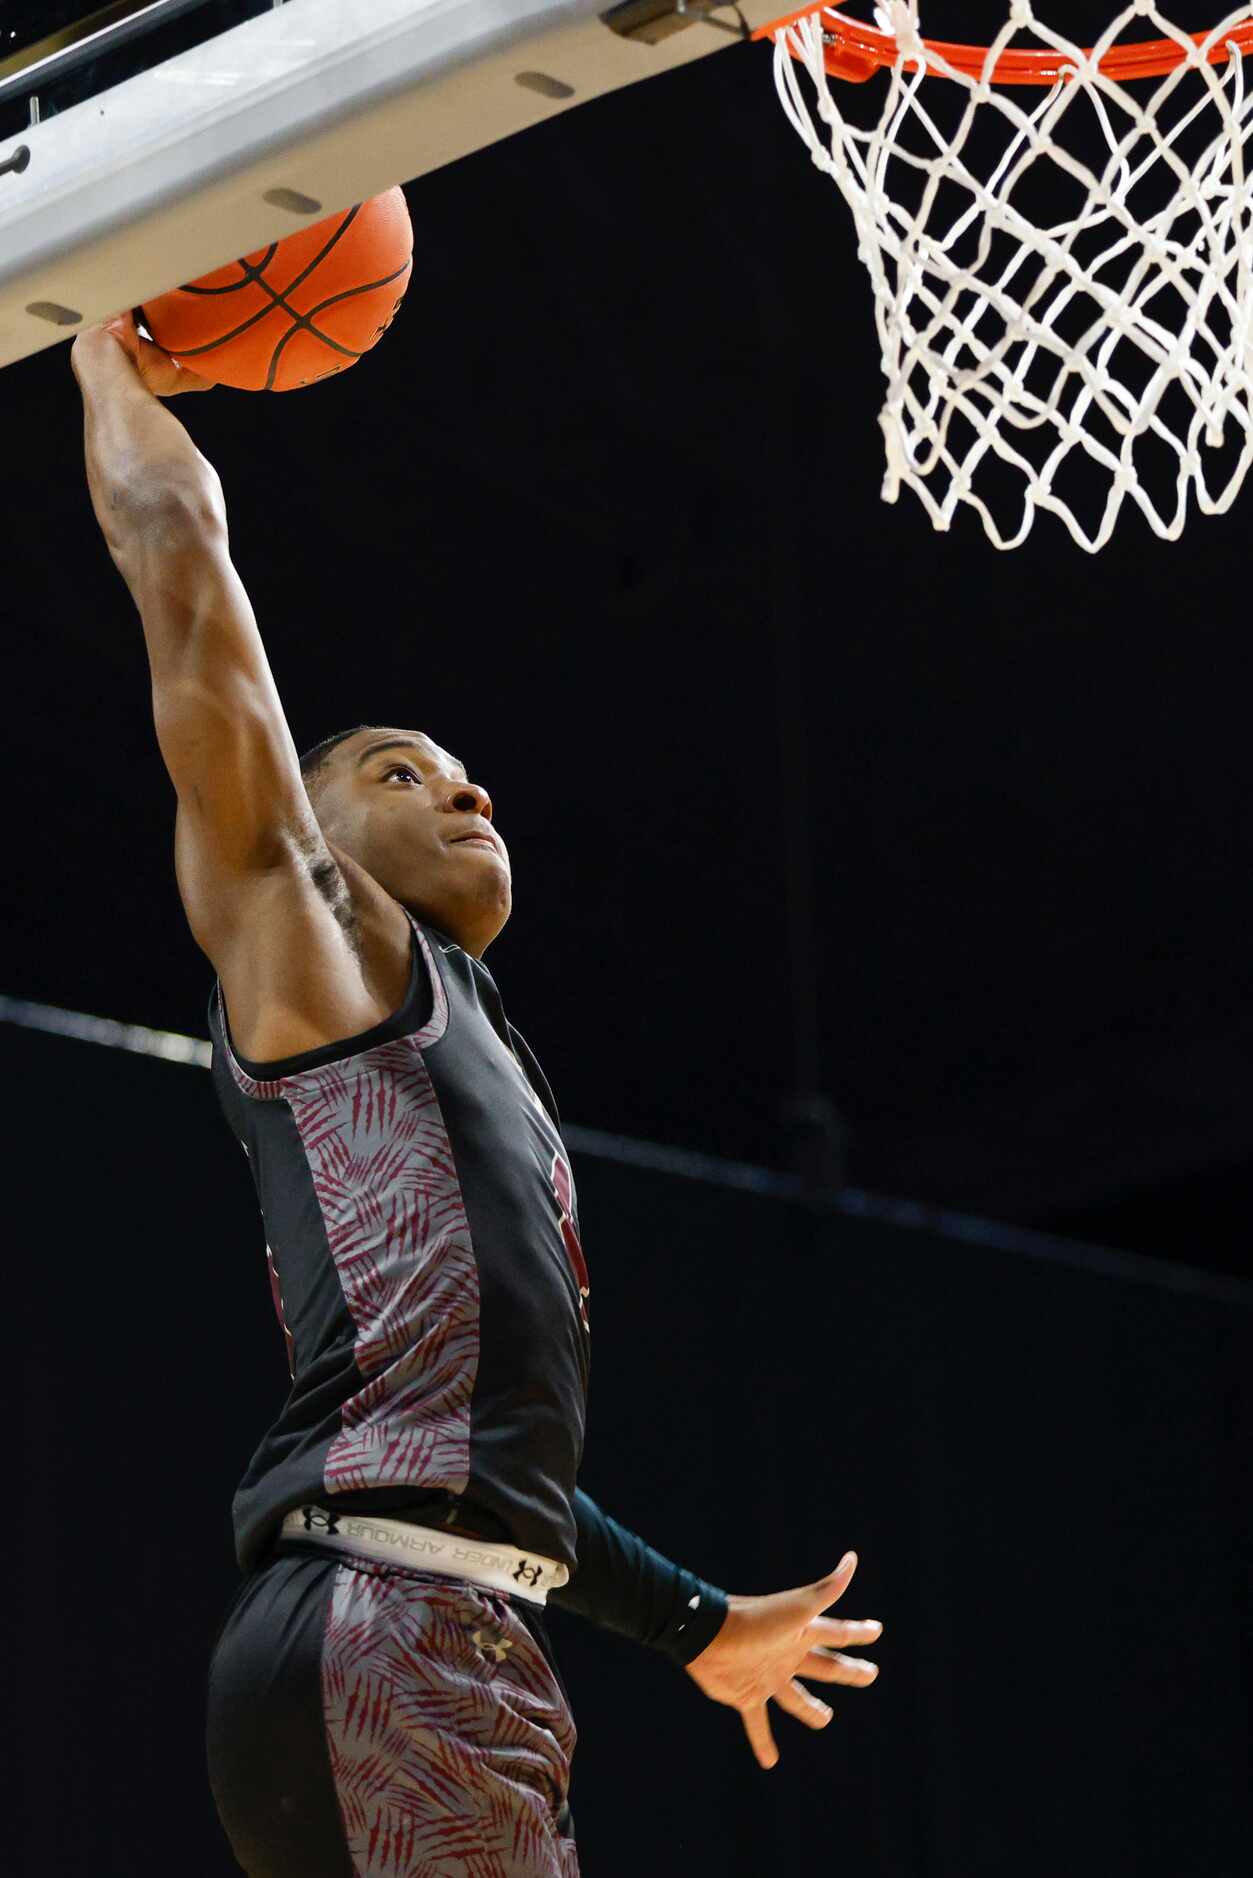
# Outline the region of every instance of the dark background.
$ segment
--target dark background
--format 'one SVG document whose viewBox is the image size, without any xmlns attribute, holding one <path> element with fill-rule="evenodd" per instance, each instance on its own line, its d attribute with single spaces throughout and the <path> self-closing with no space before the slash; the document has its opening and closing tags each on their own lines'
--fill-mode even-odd
<svg viewBox="0 0 1253 1878">
<path fill-rule="evenodd" d="M 998 555 L 969 515 L 938 537 L 911 494 L 882 505 L 878 366 L 867 284 L 844 207 L 782 119 L 764 46 L 741 47 L 603 100 L 407 186 L 418 246 L 412 288 L 386 340 L 350 373 L 279 398 L 227 390 L 170 404 L 224 479 L 235 560 L 260 620 L 299 747 L 359 720 L 425 727 L 488 784 L 516 862 L 516 919 L 491 956 L 517 1021 L 537 1043 L 570 1118 L 780 1167 L 813 1151 L 786 1105 L 817 1090 L 839 1110 L 852 1183 L 1235 1271 L 1247 1271 L 1253 1141 L 1253 1017 L 1246 994 L 1252 843 L 1246 591 L 1250 498 L 1165 545 L 1129 507 L 1109 549 L 1089 558 L 1046 516 L 1020 550 Z M 139 621 L 95 527 L 83 474 L 80 402 L 63 345 L 6 371 L 7 854 L 2 985 L 7 992 L 202 1034 L 207 972 L 181 922 L 170 862 L 173 799 L 154 742 Z M 165 31 L 184 40 L 258 10 L 222 0 Z M 115 79 L 141 46 L 67 82 L 65 102 Z"/>
<path fill-rule="evenodd" d="M 824 1179 L 826 1197 L 745 1199 L 576 1159 L 602 1324 L 587 1484 L 662 1547 L 744 1590 L 802 1581 L 859 1547 L 858 1597 L 903 1639 L 879 1691 L 844 1698 L 839 1745 L 788 1728 L 784 1764 L 764 1798 L 733 1719 L 673 1701 L 667 1667 L 569 1624 L 558 1639 L 585 1729 L 576 1799 L 588 1873 L 798 1869 L 803 1855 L 854 1873 L 1242 1873 L 1249 1827 L 1237 1795 L 1247 1697 L 1248 1314 L 1231 1292 L 1169 1289 L 1193 1267 L 1246 1276 L 1253 1195 L 1253 1020 L 1246 992 L 1253 828 L 1245 596 L 1251 495 L 1165 545 L 1129 509 L 1111 547 L 1089 558 L 1046 516 L 1021 550 L 998 556 L 968 516 L 937 537 L 912 495 L 882 506 L 877 345 L 847 213 L 781 117 L 765 47 L 743 47 L 605 100 L 406 186 L 417 240 L 413 286 L 387 338 L 353 371 L 280 399 L 227 391 L 170 405 L 224 479 L 234 559 L 255 606 L 298 746 L 363 720 L 426 728 L 490 787 L 515 863 L 515 919 L 488 959 L 574 1123 Z M 26 1366 L 23 1499 L 59 1538 L 27 1571 L 37 1616 L 21 1640 L 27 1745 L 49 1741 L 92 1798 L 77 1808 L 32 1784 L 29 1871 L 219 1870 L 196 1738 L 202 1660 L 233 1580 L 225 1506 L 282 1383 L 247 1180 L 197 1073 L 5 1031 L 5 1065 L 25 1119 L 11 1130 Z M 63 345 L 4 372 L 5 853 L 0 992 L 203 1036 L 209 972 L 183 926 L 170 860 L 174 800 L 154 742 L 140 622 L 95 526 L 82 467 L 81 404 Z M 858 1223 L 865 1190 L 1132 1248 L 1158 1260 L 1159 1285 Z M 157 1484 L 177 1531 L 118 1541 L 118 1590 L 99 1598 L 76 1565 L 75 1534 L 102 1535 Z M 158 1794 L 200 1835 L 132 1855 L 134 1807 Z M 121 56 L 41 97 L 45 116 L 125 74 Z M 262 9 L 222 3 L 187 19 L 161 53 Z M 72 16 L 67 7 L 5 7 L 5 31 Z M 175 1377 L 177 1408 L 150 1415 L 152 1365 Z"/>
<path fill-rule="evenodd" d="M 572 1791 L 584 1878 L 766 1878 L 807 1871 L 877 1878 L 1246 1878 L 1253 1852 L 1249 1746 L 1253 1286 L 1147 1260 L 910 1227 L 832 1200 L 658 1171 L 589 1151 L 571 1141 L 591 1270 L 594 1360 L 584 1484 L 606 1508 L 717 1583 L 747 1591 L 810 1583 L 853 1545 L 860 1564 L 838 1612 L 881 1618 L 880 1678 L 868 1691 L 830 1690 L 835 1719 L 818 1735 L 777 1714 L 778 1768 L 758 1769 L 734 1712 L 710 1704 L 670 1662 L 554 1609 L 550 1626 L 580 1727 Z M 5 1190 L 14 1243 L 8 1299 L 23 1329 L 8 1509 L 16 1719 L 9 1736 L 16 1792 L 4 1846 L 21 1878 L 226 1878 L 237 1871 L 213 1813 L 203 1754 L 205 1663 L 235 1585 L 229 1497 L 287 1385 L 251 1182 L 203 1071 L 24 1031 L 8 1032 L 4 1066 L 28 1113 L 59 1117 L 74 1150 L 52 1162 L 33 1130 Z"/>
</svg>

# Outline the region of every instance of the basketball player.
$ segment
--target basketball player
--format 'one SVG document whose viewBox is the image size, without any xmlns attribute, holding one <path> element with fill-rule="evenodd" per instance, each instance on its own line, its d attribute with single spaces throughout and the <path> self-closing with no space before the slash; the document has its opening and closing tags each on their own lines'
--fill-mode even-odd
<svg viewBox="0 0 1253 1878">
<path fill-rule="evenodd" d="M 589 1358 L 589 1296 L 574 1186 L 550 1090 L 481 960 L 511 911 L 511 867 L 486 790 L 427 734 L 385 723 L 340 732 L 298 760 L 250 604 L 231 562 L 221 481 L 160 398 L 207 386 L 138 335 L 130 314 L 83 332 L 71 353 L 84 404 L 87 478 L 96 518 L 143 620 L 159 744 L 177 793 L 176 870 L 188 924 L 217 973 L 209 1010 L 215 1086 L 228 1123 L 247 1155 L 265 1225 L 270 1281 L 292 1379 L 286 1403 L 256 1452 L 232 1506 L 242 1582 L 213 1649 L 207 1738 L 213 1794 L 237 1860 L 251 1878 L 569 1878 L 577 1868 L 567 1791 L 575 1728 L 542 1617 L 547 1598 L 670 1656 L 713 1701 L 737 1708 L 759 1764 L 776 1765 L 768 1703 L 817 1729 L 832 1715 L 798 1678 L 864 1688 L 878 1670 L 844 1648 L 876 1639 L 880 1623 L 826 1618 L 856 1569 L 852 1552 L 819 1583 L 766 1596 L 730 1596 L 654 1552 L 577 1489 Z"/>
</svg>

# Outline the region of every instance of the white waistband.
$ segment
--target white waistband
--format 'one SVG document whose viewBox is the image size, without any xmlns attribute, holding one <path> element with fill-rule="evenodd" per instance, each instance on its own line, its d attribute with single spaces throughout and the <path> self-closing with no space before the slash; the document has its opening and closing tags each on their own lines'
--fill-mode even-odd
<svg viewBox="0 0 1253 1878">
<path fill-rule="evenodd" d="M 280 1537 L 338 1551 L 349 1552 L 445 1576 L 463 1579 L 544 1606 L 549 1592 L 566 1584 L 570 1573 L 564 1564 L 503 1545 L 395 1520 L 335 1512 L 313 1505 L 291 1510 L 283 1520 Z"/>
</svg>

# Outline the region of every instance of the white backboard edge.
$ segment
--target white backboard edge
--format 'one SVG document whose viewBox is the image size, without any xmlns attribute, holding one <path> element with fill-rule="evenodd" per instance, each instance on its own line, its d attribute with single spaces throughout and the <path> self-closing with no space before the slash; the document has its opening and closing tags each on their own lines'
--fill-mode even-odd
<svg viewBox="0 0 1253 1878">
<path fill-rule="evenodd" d="M 625 38 L 601 20 L 602 0 L 370 0 L 293 0 L 0 142 L 0 366 L 72 337 L 81 327 L 192 279 L 304 226 L 604 94 L 737 44 L 741 20 L 751 28 L 777 16 L 778 0 L 745 0 L 704 17 L 683 15 L 683 0 L 652 0 L 662 16 L 647 38 Z"/>
</svg>

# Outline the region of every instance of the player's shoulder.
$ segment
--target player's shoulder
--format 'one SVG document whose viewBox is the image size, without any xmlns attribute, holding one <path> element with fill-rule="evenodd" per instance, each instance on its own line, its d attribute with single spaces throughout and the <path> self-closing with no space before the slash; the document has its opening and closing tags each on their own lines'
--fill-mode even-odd
<svg viewBox="0 0 1253 1878">
<path fill-rule="evenodd" d="M 245 1059 L 260 1062 L 286 1059 L 365 1032 L 392 1016 L 405 1002 L 411 977 L 413 927 L 403 906 L 343 850 L 328 842 L 319 856 L 298 859 L 258 880 L 220 933 L 212 954 L 229 1015 L 231 1040 Z"/>
</svg>

